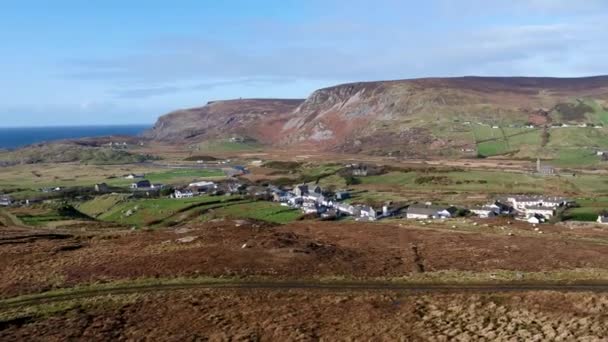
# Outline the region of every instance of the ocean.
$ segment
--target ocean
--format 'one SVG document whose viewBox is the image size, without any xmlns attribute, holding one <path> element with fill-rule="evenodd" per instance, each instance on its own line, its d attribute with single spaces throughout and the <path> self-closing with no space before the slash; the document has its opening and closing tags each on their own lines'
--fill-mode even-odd
<svg viewBox="0 0 608 342">
<path fill-rule="evenodd" d="M 71 139 L 87 137 L 95 137 L 115 135 L 124 135 L 135 136 L 140 134 L 147 129 L 152 127 L 149 125 L 118 125 L 114 126 L 74 126 L 58 127 L 36 127 L 0 128 L 0 149 L 10 149 L 24 146 L 36 143 L 67 139 Z"/>
</svg>

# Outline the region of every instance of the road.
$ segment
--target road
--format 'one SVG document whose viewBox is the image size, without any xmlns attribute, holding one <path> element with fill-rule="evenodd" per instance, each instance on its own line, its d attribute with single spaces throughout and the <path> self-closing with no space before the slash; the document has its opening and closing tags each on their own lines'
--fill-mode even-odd
<svg viewBox="0 0 608 342">
<path fill-rule="evenodd" d="M 267 281 L 263 282 L 245 281 L 210 281 L 206 282 L 191 282 L 177 283 L 134 285 L 118 285 L 114 287 L 102 288 L 84 288 L 64 293 L 44 293 L 28 296 L 0 300 L 0 310 L 10 309 L 45 304 L 110 295 L 119 295 L 143 293 L 153 293 L 182 290 L 209 289 L 258 290 L 321 290 L 341 292 L 346 291 L 397 291 L 417 293 L 484 293 L 507 292 L 544 291 L 573 292 L 590 292 L 601 293 L 608 292 L 608 283 L 568 284 L 443 284 L 408 284 L 365 282 L 336 282 L 332 283 L 310 282 L 277 282 Z"/>
</svg>

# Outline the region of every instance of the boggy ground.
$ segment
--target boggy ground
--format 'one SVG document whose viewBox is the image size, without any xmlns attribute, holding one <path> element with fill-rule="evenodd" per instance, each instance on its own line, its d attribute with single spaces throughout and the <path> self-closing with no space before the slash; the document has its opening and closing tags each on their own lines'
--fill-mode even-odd
<svg viewBox="0 0 608 342">
<path fill-rule="evenodd" d="M 123 297 L 105 297 L 92 302 L 72 303 L 61 309 L 37 318 L 24 316 L 19 319 L 3 322 L 0 326 L 0 340 L 33 340 L 58 341 L 71 340 L 104 341 L 148 340 L 161 341 L 597 341 L 608 340 L 608 296 L 586 293 L 529 292 L 515 294 L 416 294 L 394 291 L 363 291 L 337 292 L 321 290 L 224 290 L 209 290 L 181 291 Z"/>
<path fill-rule="evenodd" d="M 608 261 L 608 230 L 573 230 L 557 226 L 543 226 L 543 235 L 524 224 L 513 224 L 504 230 L 501 221 L 489 227 L 473 226 L 471 222 L 435 223 L 424 226 L 404 220 L 380 223 L 303 221 L 281 226 L 274 226 L 257 222 L 224 220 L 206 223 L 194 223 L 170 229 L 84 234 L 50 234 L 46 231 L 33 232 L 23 228 L 0 228 L 0 297 L 7 297 L 88 283 L 143 278 L 199 277 L 260 278 L 277 280 L 344 279 L 422 279 L 425 275 L 443 273 L 453 281 L 461 273 L 489 273 L 512 272 L 525 282 L 528 272 L 569 272 L 583 269 L 600 272 L 600 279 L 605 280 Z"/>
</svg>

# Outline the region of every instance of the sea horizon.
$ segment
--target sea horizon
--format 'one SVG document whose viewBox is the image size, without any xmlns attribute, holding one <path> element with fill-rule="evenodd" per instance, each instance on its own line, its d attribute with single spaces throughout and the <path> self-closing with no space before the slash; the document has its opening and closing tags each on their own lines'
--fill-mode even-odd
<svg viewBox="0 0 608 342">
<path fill-rule="evenodd" d="M 26 146 L 37 143 L 57 141 L 59 140 L 118 135 L 133 136 L 137 136 L 154 125 L 149 124 L 129 124 L 125 125 L 68 125 L 46 126 L 14 126 L 0 127 L 0 149 L 12 149 Z"/>
</svg>

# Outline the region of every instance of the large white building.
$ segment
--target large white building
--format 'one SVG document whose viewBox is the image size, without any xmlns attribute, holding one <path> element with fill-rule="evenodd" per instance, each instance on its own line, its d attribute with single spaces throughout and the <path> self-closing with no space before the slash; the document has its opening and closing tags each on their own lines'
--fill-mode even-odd
<svg viewBox="0 0 608 342">
<path fill-rule="evenodd" d="M 554 209 L 558 208 L 558 207 L 567 205 L 571 202 L 568 199 L 560 197 L 549 197 L 534 195 L 529 196 L 527 195 L 514 195 L 507 197 L 507 201 L 513 205 L 513 207 L 519 211 L 524 211 L 528 207 L 548 207 Z"/>
<path fill-rule="evenodd" d="M 194 195 L 193 191 L 189 190 L 175 190 L 173 197 L 177 199 L 190 198 L 194 197 Z"/>
<path fill-rule="evenodd" d="M 448 207 L 428 205 L 412 205 L 406 209 L 406 218 L 411 219 L 440 219 L 451 218 L 455 214 L 457 209 L 453 207 Z"/>
</svg>

